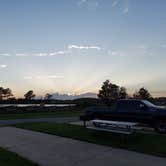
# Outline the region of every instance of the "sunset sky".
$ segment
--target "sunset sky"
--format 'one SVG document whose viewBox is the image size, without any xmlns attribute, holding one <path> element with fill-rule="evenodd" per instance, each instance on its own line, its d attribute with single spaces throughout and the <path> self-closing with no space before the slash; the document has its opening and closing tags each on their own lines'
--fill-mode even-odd
<svg viewBox="0 0 166 166">
<path fill-rule="evenodd" d="M 79 94 L 87 92 L 98 92 L 102 82 L 109 78 L 111 82 L 127 88 L 130 94 L 141 87 L 145 87 L 155 96 L 166 96 L 166 0 L 0 0 L 0 86 L 11 88 L 17 97 L 23 96 L 26 91 L 32 89 L 38 95 L 57 92 L 71 94 Z"/>
</svg>

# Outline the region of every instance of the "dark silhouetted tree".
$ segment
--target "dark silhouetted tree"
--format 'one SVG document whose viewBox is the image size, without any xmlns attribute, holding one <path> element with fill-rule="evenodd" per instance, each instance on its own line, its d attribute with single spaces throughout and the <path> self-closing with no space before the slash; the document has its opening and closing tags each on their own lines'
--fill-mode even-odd
<svg viewBox="0 0 166 166">
<path fill-rule="evenodd" d="M 4 98 L 8 99 L 8 98 L 13 96 L 11 89 L 7 88 L 5 89 L 4 90 Z"/>
<path fill-rule="evenodd" d="M 3 98 L 4 88 L 2 87 L 0 87 L 0 100 L 4 99 Z"/>
<path fill-rule="evenodd" d="M 128 98 L 128 96 L 127 91 L 125 87 L 120 87 L 119 93 L 119 97 L 120 99 L 124 99 Z"/>
<path fill-rule="evenodd" d="M 34 98 L 35 97 L 35 93 L 34 95 L 33 90 L 28 91 L 25 95 L 24 94 L 25 99 L 30 100 Z"/>
<path fill-rule="evenodd" d="M 8 99 L 8 98 L 13 96 L 11 89 L 7 88 L 6 89 L 2 87 L 0 87 L 0 100 L 7 99 Z"/>
<path fill-rule="evenodd" d="M 143 87 L 138 90 L 140 91 L 136 91 L 133 95 L 133 98 L 140 99 L 146 99 L 147 100 L 151 98 L 151 95 L 148 90 Z"/>
<path fill-rule="evenodd" d="M 103 84 L 100 90 L 99 89 L 98 97 L 102 100 L 107 103 L 114 101 L 118 99 L 123 99 L 127 97 L 127 95 L 126 88 L 122 87 L 117 86 L 119 85 L 113 84 L 108 80 L 107 79 L 104 83 L 103 81 Z"/>
</svg>

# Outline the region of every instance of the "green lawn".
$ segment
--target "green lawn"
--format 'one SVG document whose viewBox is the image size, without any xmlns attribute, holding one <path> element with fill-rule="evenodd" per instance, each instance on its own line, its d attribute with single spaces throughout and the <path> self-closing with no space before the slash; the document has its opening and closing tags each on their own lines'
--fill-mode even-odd
<svg viewBox="0 0 166 166">
<path fill-rule="evenodd" d="M 0 148 L 0 166 L 38 166 L 38 164 L 33 163 L 30 161 L 22 157 L 21 157 L 18 155 L 12 152 L 10 152 L 4 149 Z"/>
<path fill-rule="evenodd" d="M 92 131 L 80 126 L 65 124 L 47 123 L 43 122 L 45 123 L 31 123 L 17 124 L 14 126 L 21 128 L 33 130 L 47 133 L 71 138 L 89 142 L 97 144 L 105 145 L 129 150 L 145 153 L 159 156 L 166 157 L 166 136 L 162 135 L 152 134 L 145 134 L 139 133 L 132 135 L 127 135 L 113 134 L 104 132 Z"/>
<path fill-rule="evenodd" d="M 78 111 L 72 110 L 74 111 L 64 111 L 50 112 L 46 112 L 40 113 L 42 112 L 30 113 L 23 113 L 7 114 L 0 114 L 0 120 L 11 119 L 19 119 L 34 118 L 44 118 L 59 117 L 66 117 L 79 116 L 83 114 L 83 112 L 82 111 Z"/>
</svg>

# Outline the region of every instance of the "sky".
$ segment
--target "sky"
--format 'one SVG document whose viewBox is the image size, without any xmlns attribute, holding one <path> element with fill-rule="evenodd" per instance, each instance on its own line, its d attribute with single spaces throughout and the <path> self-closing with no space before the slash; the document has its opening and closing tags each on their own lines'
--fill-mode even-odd
<svg viewBox="0 0 166 166">
<path fill-rule="evenodd" d="M 151 92 L 153 96 L 166 96 L 166 38 L 166 0 L 69 0 L 0 0 L 0 86 L 11 88 L 16 97 L 21 97 L 29 90 L 33 90 L 38 95 L 43 95 L 46 93 L 54 93 L 56 92 L 77 95 L 83 93 L 92 92 L 97 93 L 103 82 L 108 78 L 111 82 L 127 88 L 130 94 L 142 87 L 146 88 Z"/>
</svg>

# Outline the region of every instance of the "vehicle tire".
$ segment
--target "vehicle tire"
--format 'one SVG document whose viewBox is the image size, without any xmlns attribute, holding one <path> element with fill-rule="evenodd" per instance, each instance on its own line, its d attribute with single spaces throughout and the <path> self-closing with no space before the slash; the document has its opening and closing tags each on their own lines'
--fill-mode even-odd
<svg viewBox="0 0 166 166">
<path fill-rule="evenodd" d="M 160 121 L 156 123 L 155 129 L 158 133 L 165 134 L 166 134 L 166 121 Z"/>
</svg>

